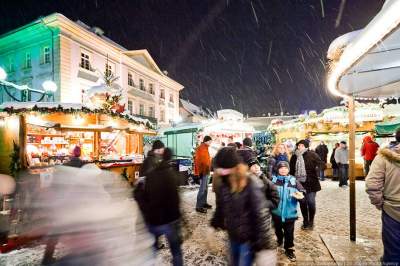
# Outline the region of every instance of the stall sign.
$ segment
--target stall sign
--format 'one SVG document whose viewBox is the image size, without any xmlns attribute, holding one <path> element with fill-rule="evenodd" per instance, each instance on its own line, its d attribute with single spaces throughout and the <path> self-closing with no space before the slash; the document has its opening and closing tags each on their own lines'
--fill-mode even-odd
<svg viewBox="0 0 400 266">
<path fill-rule="evenodd" d="M 359 109 L 355 111 L 355 118 L 356 122 L 378 121 L 384 120 L 383 119 L 383 110 L 381 109 Z M 348 123 L 348 113 L 349 112 L 345 111 L 334 110 L 329 112 L 324 113 L 323 117 L 323 121 L 325 122 L 338 123 Z"/>
</svg>

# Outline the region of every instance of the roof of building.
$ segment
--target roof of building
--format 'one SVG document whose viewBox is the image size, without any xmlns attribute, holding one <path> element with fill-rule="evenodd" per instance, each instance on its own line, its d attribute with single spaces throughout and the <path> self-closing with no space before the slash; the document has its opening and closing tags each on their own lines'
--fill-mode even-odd
<svg viewBox="0 0 400 266">
<path fill-rule="evenodd" d="M 201 116 L 207 118 L 208 118 L 211 116 L 200 107 L 188 101 L 181 99 L 180 100 L 181 104 L 182 108 L 183 108 L 191 114 L 195 116 Z"/>
</svg>

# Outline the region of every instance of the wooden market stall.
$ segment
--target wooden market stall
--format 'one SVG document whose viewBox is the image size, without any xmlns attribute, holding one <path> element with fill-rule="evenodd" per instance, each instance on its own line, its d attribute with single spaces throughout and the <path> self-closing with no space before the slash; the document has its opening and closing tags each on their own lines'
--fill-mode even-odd
<svg viewBox="0 0 400 266">
<path fill-rule="evenodd" d="M 100 168 L 110 170 L 123 175 L 132 183 L 138 176 L 138 171 L 143 159 L 143 136 L 148 135 L 154 135 L 153 125 L 147 120 L 128 115 L 100 109 L 90 109 L 79 104 L 39 103 L 6 103 L 0 106 L 2 126 L 1 133 L 6 138 L 2 138 L 4 147 L 0 155 L 5 159 L 10 154 L 13 141 L 19 145 L 22 164 L 32 168 L 62 164 L 69 160 L 72 149 L 76 146 L 80 146 L 82 153 L 81 158 L 87 162 L 95 162 Z M 0 172 L 9 172 L 10 159 L 2 162 Z"/>
<path fill-rule="evenodd" d="M 338 106 L 332 108 L 326 109 L 318 115 L 316 112 L 310 112 L 307 116 L 303 115 L 294 120 L 272 124 L 269 129 L 275 133 L 276 141 L 285 143 L 290 147 L 294 148 L 294 144 L 301 139 L 311 139 L 310 149 L 314 149 L 323 141 L 327 145 L 329 150 L 328 159 L 328 168 L 326 172 L 327 177 L 333 174 L 330 166 L 329 159 L 334 147 L 335 143 L 342 141 L 348 142 L 349 135 L 348 116 L 347 106 Z M 357 103 L 356 115 L 356 152 L 356 168 L 355 175 L 359 177 L 364 177 L 363 168 L 363 159 L 360 152 L 363 137 L 367 134 L 375 135 L 375 124 L 384 120 L 384 112 L 379 104 L 367 104 Z"/>
</svg>

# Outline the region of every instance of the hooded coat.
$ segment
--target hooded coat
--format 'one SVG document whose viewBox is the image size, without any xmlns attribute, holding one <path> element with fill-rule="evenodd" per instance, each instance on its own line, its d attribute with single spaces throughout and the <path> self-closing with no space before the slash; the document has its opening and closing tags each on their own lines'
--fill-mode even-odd
<svg viewBox="0 0 400 266">
<path fill-rule="evenodd" d="M 361 154 L 365 160 L 370 161 L 374 160 L 374 159 L 377 154 L 378 148 L 379 150 L 379 145 L 375 142 L 372 140 L 371 136 L 365 136 L 363 140 L 363 144 L 361 148 Z"/>
<path fill-rule="evenodd" d="M 383 209 L 388 215 L 400 223 L 400 143 L 396 143 L 396 144 L 386 148 L 381 149 L 372 163 L 369 173 L 366 178 L 366 192 L 368 193 L 371 203 L 379 209 Z"/>
</svg>

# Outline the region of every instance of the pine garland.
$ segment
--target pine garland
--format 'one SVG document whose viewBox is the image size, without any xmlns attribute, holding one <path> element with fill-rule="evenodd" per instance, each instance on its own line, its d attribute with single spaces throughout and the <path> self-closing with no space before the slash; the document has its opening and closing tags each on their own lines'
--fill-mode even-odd
<svg viewBox="0 0 400 266">
<path fill-rule="evenodd" d="M 149 121 L 143 122 L 145 121 L 139 121 L 133 118 L 129 115 L 115 112 L 110 109 L 90 109 L 86 107 L 83 107 L 79 109 L 69 108 L 63 108 L 60 104 L 56 107 L 51 108 L 45 107 L 39 107 L 35 105 L 31 108 L 20 108 L 16 109 L 12 107 L 8 107 L 1 110 L 10 115 L 13 114 L 17 115 L 24 114 L 31 112 L 37 112 L 41 114 L 48 114 L 57 113 L 61 112 L 67 114 L 77 114 L 81 113 L 90 114 L 97 114 L 108 115 L 114 118 L 119 118 L 124 119 L 131 123 L 138 125 L 143 125 L 150 129 L 155 130 L 156 126 Z"/>
</svg>

